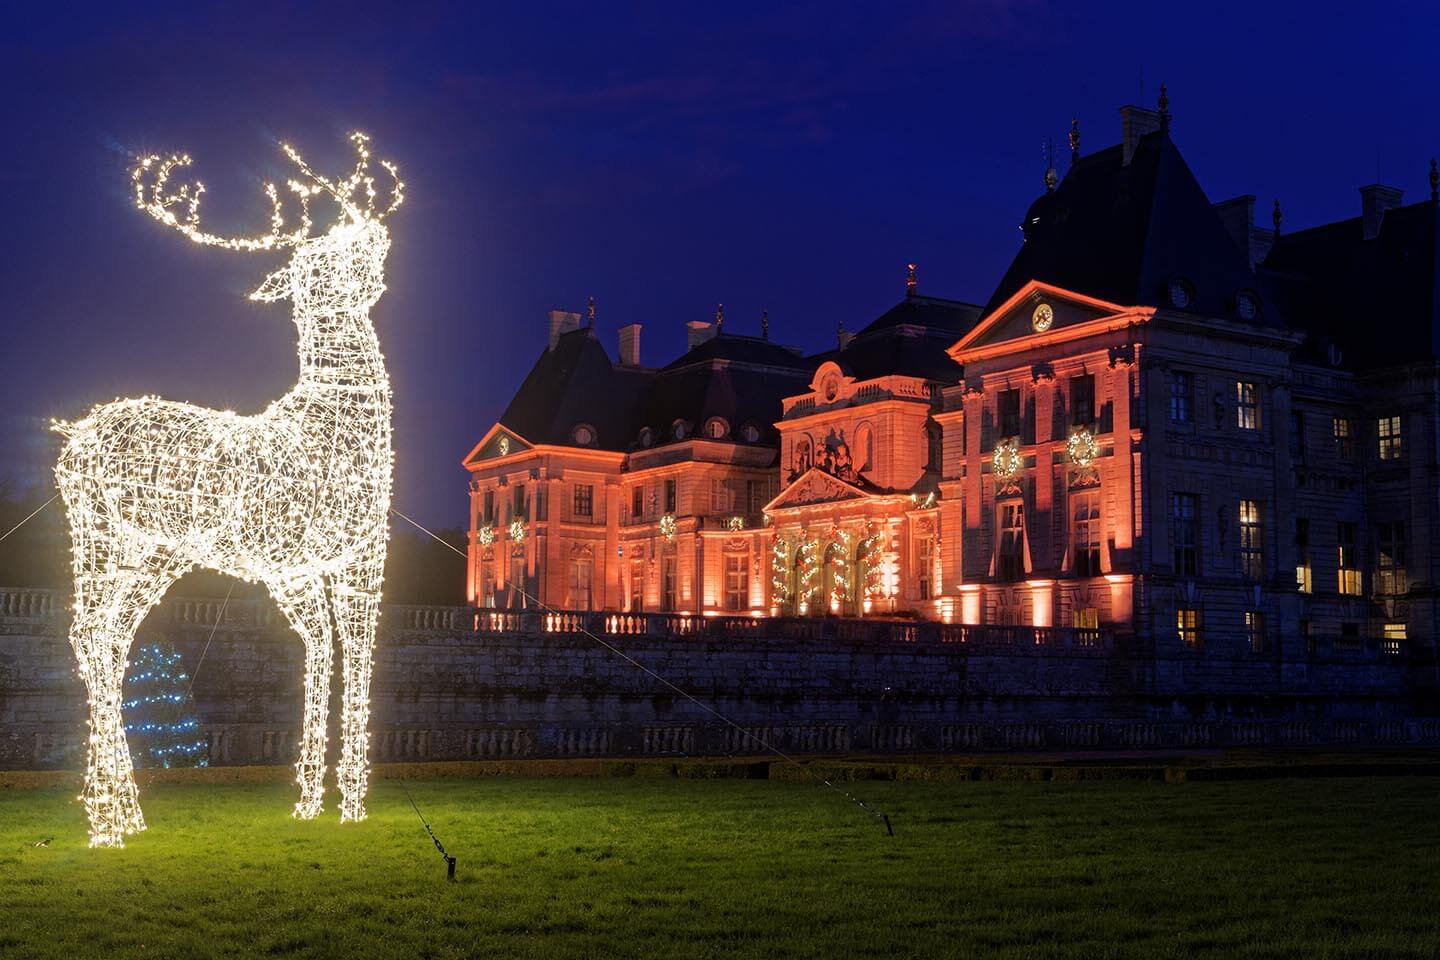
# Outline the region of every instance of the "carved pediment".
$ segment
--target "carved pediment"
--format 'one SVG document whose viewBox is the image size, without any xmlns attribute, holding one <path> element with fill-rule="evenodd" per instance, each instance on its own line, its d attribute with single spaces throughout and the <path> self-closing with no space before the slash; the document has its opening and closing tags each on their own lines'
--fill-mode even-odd
<svg viewBox="0 0 1440 960">
<path fill-rule="evenodd" d="M 870 496 L 867 492 L 818 468 L 811 468 L 787 487 L 765 507 L 766 512 L 815 504 L 864 499 Z"/>
<path fill-rule="evenodd" d="M 1008 341 L 1018 341 L 1051 336 L 1062 329 L 1126 312 L 1125 307 L 1071 292 L 1050 285 L 1032 281 L 979 323 L 949 350 L 953 357 L 982 351 Z"/>
<path fill-rule="evenodd" d="M 514 454 L 530 448 L 532 444 L 497 422 L 464 459 L 461 465 L 470 466 L 481 461 L 496 459 Z"/>
</svg>

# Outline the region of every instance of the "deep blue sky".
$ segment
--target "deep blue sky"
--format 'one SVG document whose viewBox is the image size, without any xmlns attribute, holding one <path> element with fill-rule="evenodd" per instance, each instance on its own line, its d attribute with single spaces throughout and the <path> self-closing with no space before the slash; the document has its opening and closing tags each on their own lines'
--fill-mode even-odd
<svg viewBox="0 0 1440 960">
<path fill-rule="evenodd" d="M 436 525 L 463 523 L 466 481 L 457 461 L 497 416 L 545 341 L 545 311 L 598 299 L 600 333 L 613 354 L 616 328 L 639 320 L 647 362 L 667 362 L 683 345 L 683 325 L 726 303 L 728 329 L 752 333 L 768 308 L 775 338 L 817 350 L 832 342 L 837 319 L 856 330 L 902 295 L 904 263 L 918 261 L 922 292 L 983 301 L 1020 243 L 1016 223 L 1042 186 L 1041 142 L 1052 137 L 1061 156 L 1071 116 L 1079 117 L 1087 152 L 1117 141 L 1121 103 L 1153 103 L 1160 80 L 1169 83 L 1176 140 L 1213 201 L 1254 192 L 1265 209 L 1280 196 L 1288 230 L 1359 212 L 1358 186 L 1379 178 L 1423 197 L 1429 156 L 1440 152 L 1440 100 L 1433 63 L 1440 13 L 1426 7 L 1370 5 L 1351 20 L 1327 17 L 1324 6 L 1213 5 L 960 2 L 855 5 L 691 4 L 410 4 L 359 15 L 320 5 L 249 2 L 237 14 L 190 3 L 132 11 L 129 4 L 31 5 L 10 13 L 0 43 L 7 150 L 0 165 L 1 414 L 78 415 L 95 402 L 141 392 L 254 412 L 294 382 L 293 330 L 282 305 L 258 307 L 242 299 L 275 260 L 194 247 L 133 210 L 126 188 L 131 153 L 187 149 L 208 186 L 208 221 L 223 230 L 262 222 L 258 178 L 284 173 L 273 141 L 285 136 L 320 164 L 344 162 L 344 131 L 364 128 L 405 173 L 411 199 L 395 219 L 388 293 L 374 311 L 397 391 L 397 505 Z"/>
</svg>

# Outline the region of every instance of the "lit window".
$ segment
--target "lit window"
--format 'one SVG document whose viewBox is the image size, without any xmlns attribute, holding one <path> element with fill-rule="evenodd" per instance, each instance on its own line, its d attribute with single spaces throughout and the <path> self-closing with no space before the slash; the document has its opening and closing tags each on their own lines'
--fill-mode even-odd
<svg viewBox="0 0 1440 960">
<path fill-rule="evenodd" d="M 1381 461 L 1399 460 L 1403 452 L 1402 443 L 1401 417 L 1397 415 L 1378 418 L 1376 430 L 1378 443 L 1378 456 Z"/>
<path fill-rule="evenodd" d="M 1077 629 L 1099 629 L 1098 609 L 1093 607 L 1083 607 L 1072 610 L 1072 626 Z"/>
<path fill-rule="evenodd" d="M 1001 518 L 997 570 L 998 579 L 1002 581 L 1015 581 L 1023 579 L 1025 575 L 1024 560 L 1024 515 L 1023 506 L 1019 501 L 1002 504 L 1000 514 Z"/>
<path fill-rule="evenodd" d="M 591 609 L 592 596 L 591 592 L 593 561 L 590 556 L 578 556 L 571 559 L 569 578 L 568 609 L 587 611 Z"/>
<path fill-rule="evenodd" d="M 1296 572 L 1297 589 L 1303 593 L 1313 593 L 1313 569 L 1311 560 L 1310 543 L 1309 520 L 1305 518 L 1295 518 L 1295 542 L 1297 559 Z"/>
<path fill-rule="evenodd" d="M 1175 574 L 1181 576 L 1199 576 L 1199 529 L 1198 525 L 1199 495 L 1187 493 L 1173 493 L 1171 497 L 1171 510 Z"/>
<path fill-rule="evenodd" d="M 1253 652 L 1263 652 L 1266 648 L 1266 635 L 1264 614 L 1259 611 L 1247 610 L 1244 615 L 1247 638 Z"/>
<path fill-rule="evenodd" d="M 1405 594 L 1407 588 L 1406 575 L 1406 548 L 1405 523 L 1397 522 L 1376 524 L 1376 549 L 1375 592 L 1381 595 Z"/>
<path fill-rule="evenodd" d="M 1239 504 L 1241 575 L 1250 580 L 1263 580 L 1263 558 L 1260 504 L 1254 500 L 1241 500 Z"/>
<path fill-rule="evenodd" d="M 1260 427 L 1259 392 L 1257 385 L 1253 382 L 1237 381 L 1236 385 L 1237 405 L 1237 425 L 1240 429 L 1258 431 Z"/>
<path fill-rule="evenodd" d="M 1191 423 L 1193 419 L 1193 375 L 1185 371 L 1172 371 L 1170 375 L 1169 417 L 1172 422 L 1181 423 Z"/>
<path fill-rule="evenodd" d="M 1200 621 L 1200 611 L 1196 608 L 1178 608 L 1177 613 L 1177 631 L 1179 638 L 1186 647 L 1197 649 L 1201 646 L 1202 641 Z"/>
<path fill-rule="evenodd" d="M 1100 500 L 1098 490 L 1072 494 L 1072 515 L 1071 544 L 1074 560 L 1073 570 L 1076 577 L 1094 577 L 1100 575 L 1100 533 L 1099 510 Z"/>
<path fill-rule="evenodd" d="M 1362 594 L 1362 575 L 1359 565 L 1359 556 L 1357 542 L 1357 523 L 1341 521 L 1337 525 L 1338 563 L 1338 591 L 1343 594 L 1358 596 Z"/>
<path fill-rule="evenodd" d="M 934 541 L 932 537 L 926 536 L 917 537 L 916 557 L 917 575 L 917 598 L 922 601 L 931 599 L 932 593 L 932 582 L 934 551 Z"/>
<path fill-rule="evenodd" d="M 593 516 L 593 485 L 585 484 L 576 484 L 574 491 L 574 516 L 588 518 Z"/>
<path fill-rule="evenodd" d="M 1332 418 L 1332 429 L 1335 445 L 1337 458 L 1344 460 L 1351 460 L 1353 456 L 1352 424 L 1348 418 Z"/>
<path fill-rule="evenodd" d="M 739 553 L 725 554 L 724 562 L 725 566 L 725 610 L 732 612 L 738 612 L 748 608 L 749 591 L 748 587 L 749 573 L 749 554 Z"/>
</svg>

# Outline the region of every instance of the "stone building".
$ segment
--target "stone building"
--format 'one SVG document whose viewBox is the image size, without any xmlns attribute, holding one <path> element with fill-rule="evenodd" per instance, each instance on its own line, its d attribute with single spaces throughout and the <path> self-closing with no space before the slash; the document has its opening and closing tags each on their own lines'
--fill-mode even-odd
<svg viewBox="0 0 1440 960">
<path fill-rule="evenodd" d="M 551 341 L 506 412 L 464 461 L 472 476 L 470 595 L 477 605 L 522 606 L 510 583 L 552 608 L 762 615 L 912 616 L 954 623 L 1113 632 L 1181 657 L 1218 649 L 1280 664 L 1324 646 L 1381 637 L 1391 651 L 1434 649 L 1440 452 L 1440 273 L 1436 270 L 1440 177 L 1432 163 L 1429 199 L 1403 206 L 1398 188 L 1364 186 L 1358 217 L 1286 234 L 1276 202 L 1268 229 L 1255 225 L 1253 196 L 1212 204 L 1178 151 L 1163 96 L 1160 110 L 1122 108 L 1122 142 L 1086 156 L 1074 129 L 1064 178 L 1053 172 L 1022 220 L 1023 244 L 983 307 L 918 295 L 912 272 L 904 300 L 832 350 L 807 356 L 760 338 L 724 333 L 721 322 L 692 324 L 690 350 L 660 370 L 639 364 L 637 325 L 623 329 L 616 363 L 574 314 L 552 314 Z"/>
</svg>

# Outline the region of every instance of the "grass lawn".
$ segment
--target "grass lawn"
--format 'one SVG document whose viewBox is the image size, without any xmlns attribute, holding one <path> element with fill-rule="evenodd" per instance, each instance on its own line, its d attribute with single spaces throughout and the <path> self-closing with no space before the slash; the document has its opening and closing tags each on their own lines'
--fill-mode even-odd
<svg viewBox="0 0 1440 960">
<path fill-rule="evenodd" d="M 309 957 L 940 957 L 1165 956 L 1434 957 L 1440 950 L 1440 784 L 1429 778 L 1350 778 L 1213 783 L 1093 782 L 859 783 L 855 789 L 894 820 L 896 837 L 825 787 L 800 781 L 495 778 L 409 781 L 409 789 L 459 863 L 459 883 L 446 884 L 443 865 L 396 781 L 372 781 L 369 821 L 340 827 L 332 798 L 322 820 L 302 823 L 288 817 L 295 793 L 287 784 L 158 784 L 141 790 L 149 828 L 120 851 L 90 851 L 74 789 L 0 789 L 0 958 L 305 956 Z"/>
</svg>

